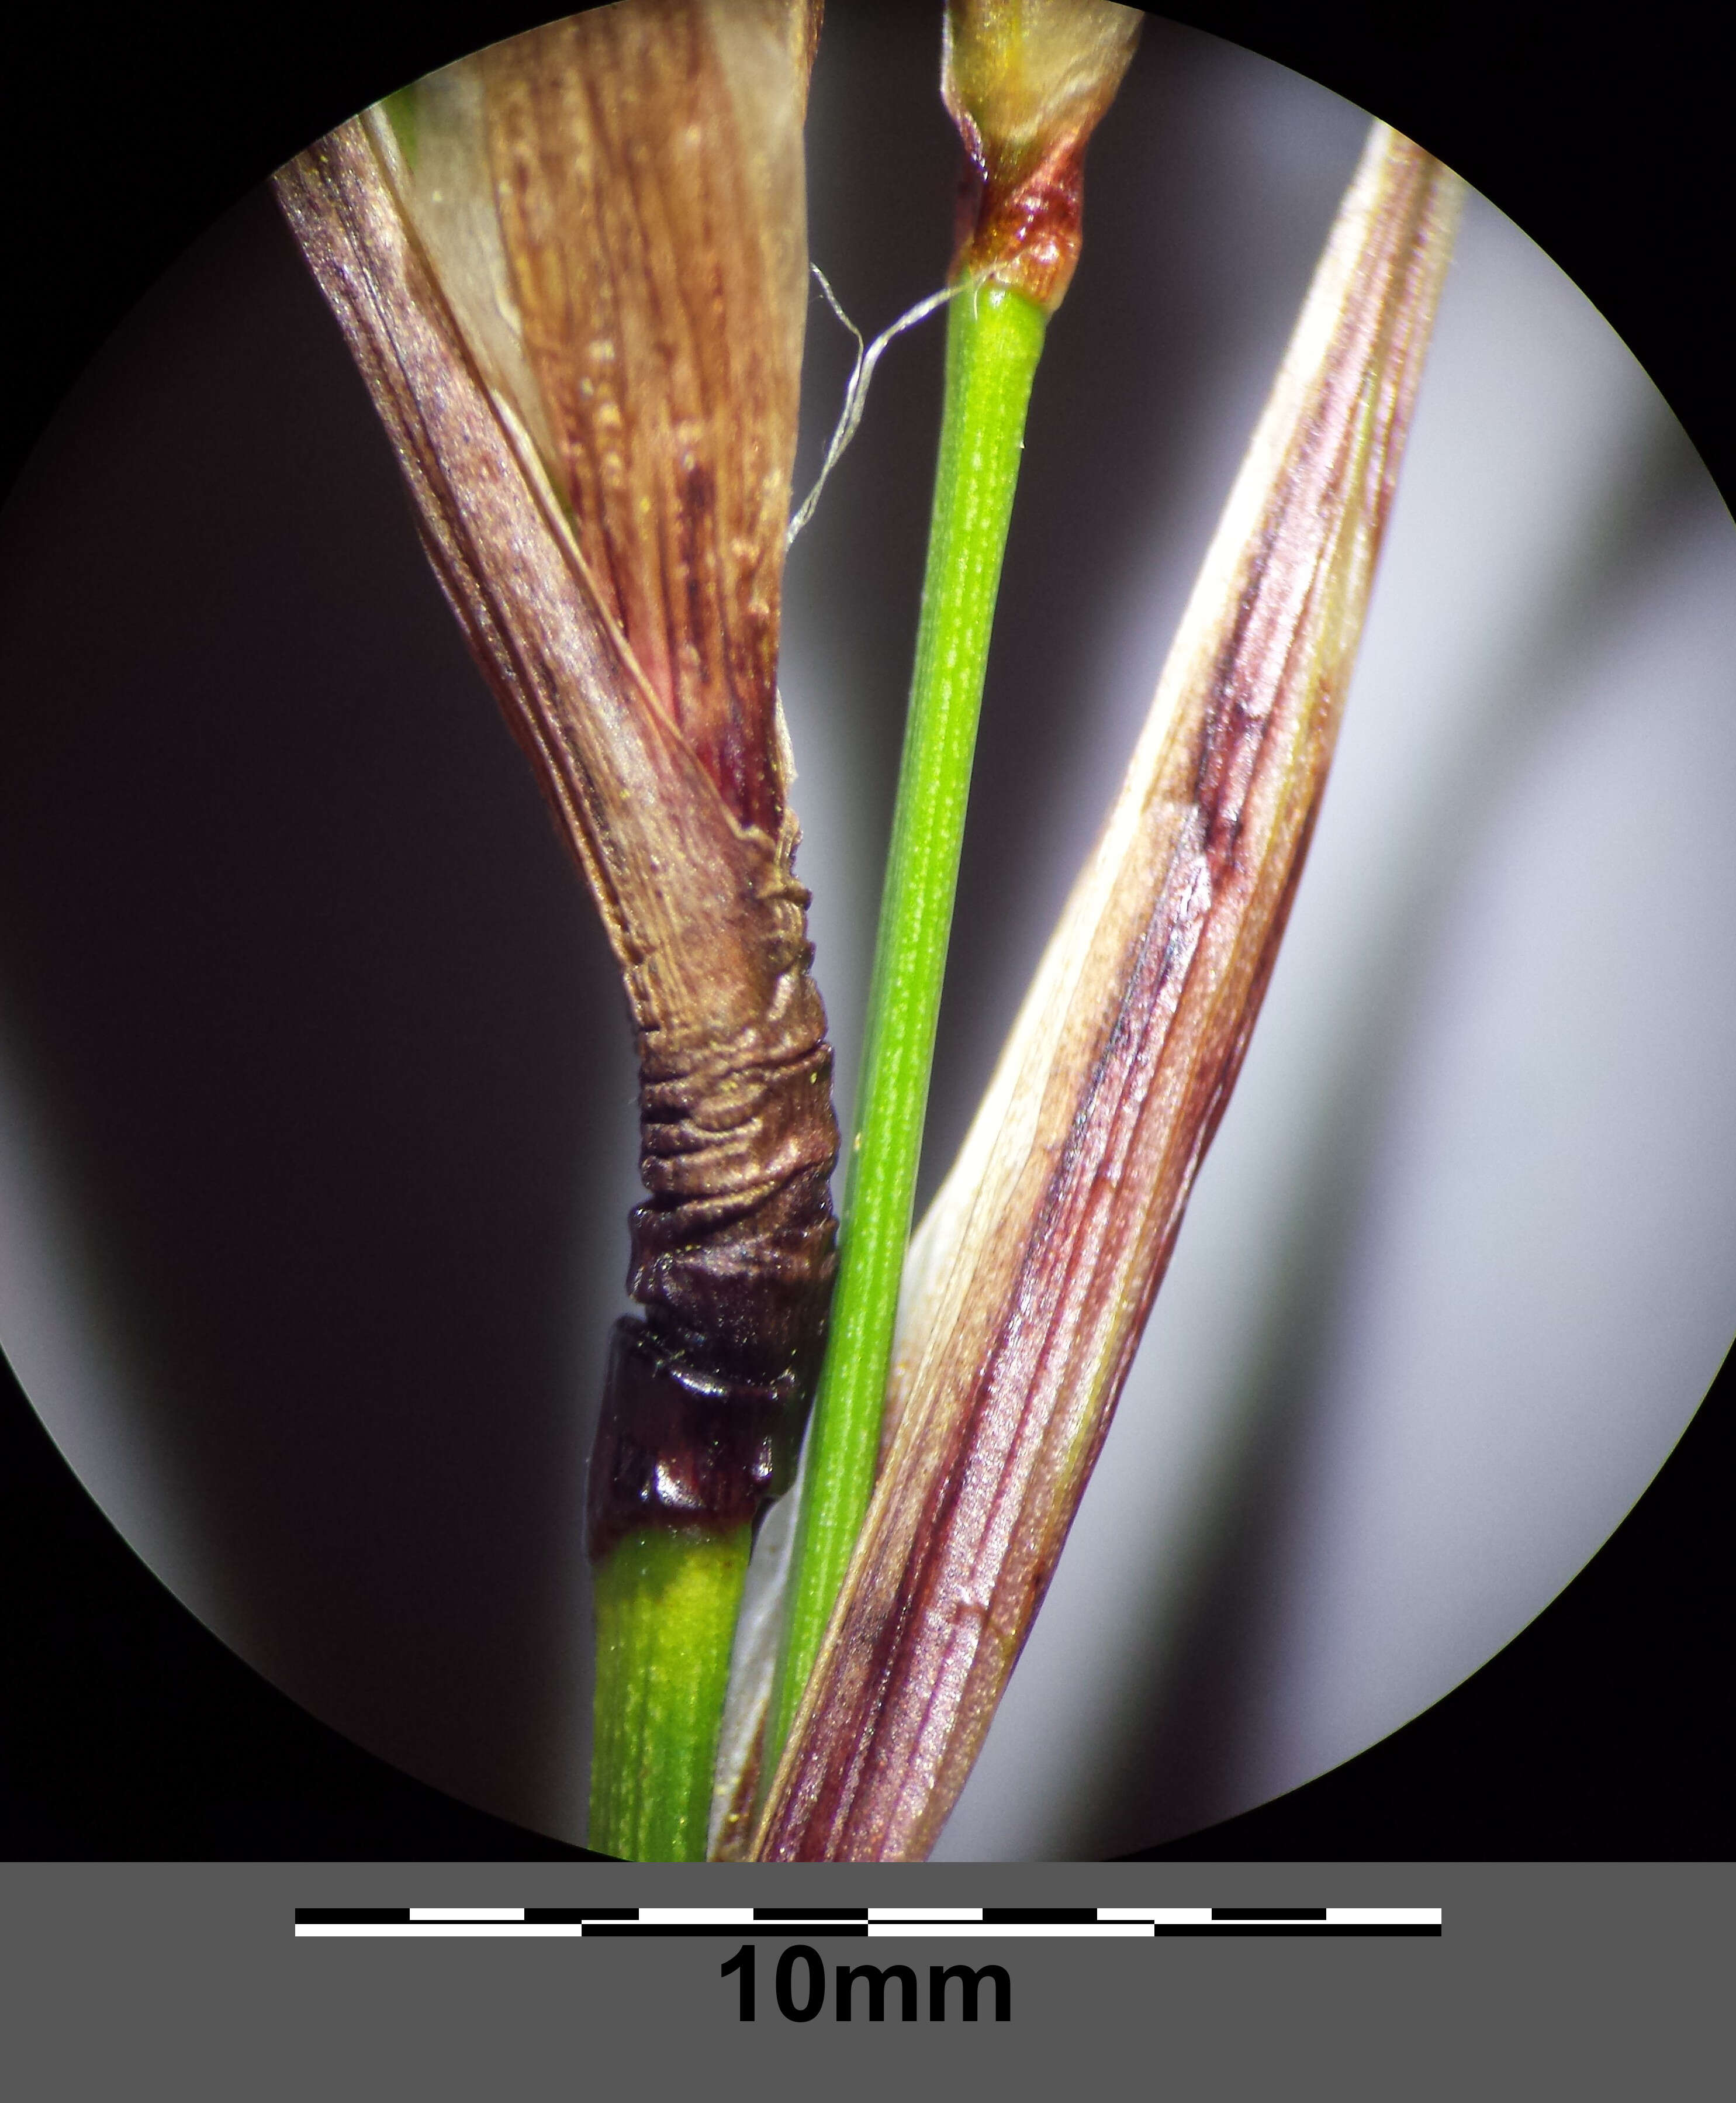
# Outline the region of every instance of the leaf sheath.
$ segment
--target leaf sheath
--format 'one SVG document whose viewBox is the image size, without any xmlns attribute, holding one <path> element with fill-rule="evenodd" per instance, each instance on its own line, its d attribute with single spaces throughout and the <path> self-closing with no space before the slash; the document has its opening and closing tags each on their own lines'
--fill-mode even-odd
<svg viewBox="0 0 1736 2103">
<path fill-rule="evenodd" d="M 391 433 L 435 570 L 596 897 L 621 969 L 640 1052 L 642 1168 L 649 1199 L 635 1212 L 630 1289 L 646 1315 L 616 1337 L 590 1492 L 593 1554 L 637 1525 L 743 1524 L 788 1482 L 818 1357 L 835 1256 L 828 1180 L 837 1149 L 824 1012 L 813 981 L 775 678 L 779 599 L 806 296 L 799 127 L 815 10 L 775 0 L 734 10 L 710 0 L 643 0 L 517 38 L 406 92 L 402 124 L 377 113 L 344 127 L 282 173 L 279 195 Z"/>
</svg>

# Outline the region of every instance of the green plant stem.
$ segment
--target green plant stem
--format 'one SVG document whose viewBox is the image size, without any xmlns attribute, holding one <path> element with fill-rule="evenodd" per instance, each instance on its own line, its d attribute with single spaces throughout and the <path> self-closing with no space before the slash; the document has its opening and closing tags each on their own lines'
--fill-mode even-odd
<svg viewBox="0 0 1736 2103">
<path fill-rule="evenodd" d="M 732 1643 L 751 1543 L 751 1528 L 744 1526 L 724 1533 L 647 1530 L 627 1536 L 596 1565 L 594 1589 L 597 1654 L 588 1839 L 592 1848 L 625 1860 L 698 1861 L 705 1854 L 717 1740 Z"/>
<path fill-rule="evenodd" d="M 810 1672 L 867 1509 L 876 1465 L 902 1268 L 909 1230 L 982 691 L 1028 401 L 1046 326 L 1044 309 L 1021 292 L 987 285 L 961 291 L 949 307 L 944 406 L 916 660 L 881 916 L 841 1235 L 841 1264 L 812 1424 L 763 1772 L 770 1777 Z"/>
</svg>

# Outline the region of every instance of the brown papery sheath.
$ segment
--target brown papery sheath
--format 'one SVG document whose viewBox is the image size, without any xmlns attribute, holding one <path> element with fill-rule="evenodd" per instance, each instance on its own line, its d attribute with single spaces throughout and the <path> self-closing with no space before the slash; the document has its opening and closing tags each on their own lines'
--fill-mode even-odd
<svg viewBox="0 0 1736 2103">
<path fill-rule="evenodd" d="M 790 1481 L 823 1340 L 836 1253 L 828 1180 L 837 1149 L 824 1012 L 812 978 L 776 674 L 781 580 L 807 290 L 801 126 L 819 9 L 804 0 L 627 0 L 493 47 L 341 127 L 279 173 L 279 199 L 354 354 L 397 451 L 434 570 L 600 906 L 638 1037 L 643 1203 L 633 1212 L 628 1288 L 644 1314 L 616 1324 L 589 1487 L 589 1546 L 594 1558 L 638 1526 L 733 1528 Z"/>
</svg>

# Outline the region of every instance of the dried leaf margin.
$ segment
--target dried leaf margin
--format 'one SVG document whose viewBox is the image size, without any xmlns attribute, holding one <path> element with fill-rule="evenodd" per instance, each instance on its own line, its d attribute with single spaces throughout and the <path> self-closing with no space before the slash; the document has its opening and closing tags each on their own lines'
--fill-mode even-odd
<svg viewBox="0 0 1736 2103">
<path fill-rule="evenodd" d="M 1314 825 L 1462 195 L 1457 179 L 1406 140 L 1374 127 L 1185 616 L 1122 790 L 1047 950 L 964 1149 L 912 1249 L 894 1389 L 897 1425 L 838 1608 L 770 1793 L 753 1851 L 761 1859 L 920 1859 L 930 1851 L 968 1774 L 1054 1568 L 1168 1258 L 1193 1179 L 1232 1089 L 1268 980 Z"/>
</svg>

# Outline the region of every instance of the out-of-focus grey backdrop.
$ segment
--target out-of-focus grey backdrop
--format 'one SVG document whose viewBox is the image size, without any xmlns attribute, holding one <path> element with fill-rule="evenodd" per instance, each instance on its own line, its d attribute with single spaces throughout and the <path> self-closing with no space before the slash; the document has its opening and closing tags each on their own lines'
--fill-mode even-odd
<svg viewBox="0 0 1736 2103">
<path fill-rule="evenodd" d="M 424 565 L 387 449 L 331 322 L 265 197 L 246 201 L 166 278 L 91 370 L 0 522 L 0 1341 L 62 1451 L 139 1554 L 219 1635 L 322 1718 L 423 1778 L 544 1831 L 583 1838 L 589 1654 L 580 1493 L 605 1327 L 619 1308 L 634 1172 L 633 1073 L 624 1011 L 590 908 Z M 1521 232 L 1472 198 L 1448 289 L 1333 783 L 1264 1016 L 1056 1583 L 940 1852 L 952 1857 L 1097 1855 L 1151 1843 L 1245 1808 L 1348 1757 L 1440 1696 L 1517 1632 L 1596 1550 L 1667 1455 L 1736 1328 L 1736 985 L 1726 942 L 1736 896 L 1736 530 L 1674 421 L 1618 340 Z M 1053 916 L 1124 764 L 1173 625 L 1361 140 L 1364 116 L 1294 74 L 1157 19 L 1090 158 L 1086 256 L 1041 372 L 992 668 L 925 1159 L 925 1190 L 944 1172 Z M 819 956 L 848 1112 L 919 580 L 939 380 L 938 321 L 888 353 L 860 435 L 790 560 L 784 672 Z M 937 286 L 946 264 L 956 152 L 924 29 L 840 8 L 826 26 L 810 117 L 810 243 L 847 309 L 871 331 Z M 803 487 L 835 416 L 850 346 L 816 302 L 805 384 Z"/>
</svg>

